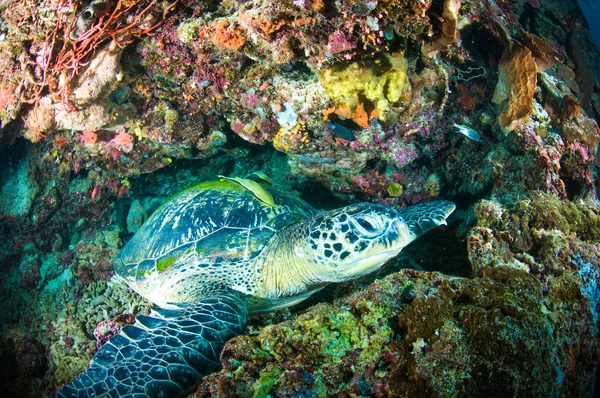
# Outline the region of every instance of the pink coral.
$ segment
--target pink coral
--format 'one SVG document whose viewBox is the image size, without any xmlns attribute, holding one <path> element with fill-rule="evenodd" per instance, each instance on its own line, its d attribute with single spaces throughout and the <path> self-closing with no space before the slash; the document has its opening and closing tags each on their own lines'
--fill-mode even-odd
<svg viewBox="0 0 600 398">
<path fill-rule="evenodd" d="M 0 109 L 3 109 L 8 106 L 14 105 L 16 101 L 16 97 L 14 94 L 14 86 L 9 84 L 6 88 L 0 89 Z"/>
<path fill-rule="evenodd" d="M 404 166 L 410 163 L 419 156 L 418 154 L 413 147 L 409 146 L 406 146 L 399 150 L 394 153 L 395 158 L 400 166 Z"/>
<path fill-rule="evenodd" d="M 327 53 L 333 55 L 342 52 L 350 50 L 356 48 L 356 44 L 349 41 L 345 33 L 339 32 L 335 32 L 329 36 L 329 41 L 327 47 Z"/>
</svg>

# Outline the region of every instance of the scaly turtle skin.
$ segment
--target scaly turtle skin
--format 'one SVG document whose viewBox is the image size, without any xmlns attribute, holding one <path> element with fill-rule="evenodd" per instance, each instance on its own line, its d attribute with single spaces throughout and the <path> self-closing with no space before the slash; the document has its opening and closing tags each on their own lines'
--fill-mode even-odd
<svg viewBox="0 0 600 398">
<path fill-rule="evenodd" d="M 437 201 L 398 210 L 377 204 L 361 203 L 330 211 L 319 213 L 299 198 L 270 186 L 246 179 L 223 177 L 220 181 L 208 182 L 187 189 L 170 199 L 155 212 L 118 254 L 114 267 L 117 274 L 139 294 L 153 302 L 159 307 L 148 316 L 138 316 L 136 324 L 127 326 L 100 349 L 85 372 L 58 392 L 59 397 L 107 396 L 112 397 L 172 397 L 186 393 L 203 375 L 219 367 L 219 356 L 225 342 L 243 331 L 248 312 L 266 311 L 292 305 L 305 299 L 328 283 L 352 280 L 376 270 L 418 236 L 443 223 L 456 206 L 449 201 Z"/>
</svg>

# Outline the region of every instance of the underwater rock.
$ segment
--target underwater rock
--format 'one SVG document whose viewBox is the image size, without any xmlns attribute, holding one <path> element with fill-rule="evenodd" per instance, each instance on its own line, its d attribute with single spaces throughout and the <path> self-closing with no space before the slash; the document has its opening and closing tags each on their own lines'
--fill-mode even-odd
<svg viewBox="0 0 600 398">
<path fill-rule="evenodd" d="M 560 274 L 571 269 L 570 259 L 579 252 L 592 263 L 597 255 L 595 246 L 600 240 L 600 213 L 596 208 L 564 202 L 553 196 L 534 191 L 524 200 L 518 202 L 510 212 L 492 202 L 484 200 L 474 207 L 479 227 L 472 231 L 469 242 L 473 271 L 477 274 L 480 267 L 489 266 L 506 266 L 524 269 L 531 273 L 542 273 Z M 519 259 L 519 253 L 533 253 L 525 263 Z M 494 231 L 493 236 L 488 233 Z"/>
<path fill-rule="evenodd" d="M 584 115 L 580 115 L 569 118 L 562 123 L 559 130 L 561 134 L 566 140 L 571 141 L 577 140 L 584 144 L 589 148 L 593 150 L 597 146 L 600 139 L 600 130 L 596 121 L 587 117 Z"/>
<path fill-rule="evenodd" d="M 88 105 L 101 98 L 108 98 L 108 95 L 116 88 L 118 84 L 123 78 L 121 65 L 120 61 L 123 51 L 113 40 L 110 43 L 97 51 L 94 57 L 86 68 L 72 83 L 74 87 L 73 92 L 73 96 L 77 105 Z"/>
<path fill-rule="evenodd" d="M 593 114 L 591 106 L 592 93 L 594 92 L 594 87 L 596 83 L 596 74 L 586 58 L 582 44 L 582 36 L 575 31 L 571 31 L 568 38 L 569 52 L 575 64 L 575 69 L 576 81 L 579 90 L 578 97 L 583 107 L 589 115 Z"/>
<path fill-rule="evenodd" d="M 127 225 L 127 233 L 134 234 L 148 217 L 148 214 L 142 205 L 140 201 L 136 199 L 132 203 L 127 214 L 127 219 L 126 217 Z"/>
<path fill-rule="evenodd" d="M 32 155 L 28 152 L 26 156 L 18 161 L 15 165 L 10 165 L 10 173 L 2 176 L 2 186 L 0 192 L 0 218 L 17 218 L 26 216 L 29 213 L 40 190 L 39 186 L 31 175 L 29 171 L 28 165 Z M 9 171 L 5 169 L 5 173 Z"/>
</svg>

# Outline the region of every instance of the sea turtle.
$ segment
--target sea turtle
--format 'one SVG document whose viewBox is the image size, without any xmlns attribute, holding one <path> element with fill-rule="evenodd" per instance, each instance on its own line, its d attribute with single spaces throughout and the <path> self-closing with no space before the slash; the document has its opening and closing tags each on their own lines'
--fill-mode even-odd
<svg viewBox="0 0 600 398">
<path fill-rule="evenodd" d="M 74 381 L 59 390 L 58 397 L 165 397 L 178 396 L 189 390 L 203 375 L 219 367 L 219 355 L 226 341 L 243 332 L 248 313 L 267 311 L 296 304 L 330 283 L 352 280 L 376 270 L 414 239 L 444 222 L 455 207 L 451 201 L 436 201 L 397 210 L 391 207 L 369 203 L 360 203 L 329 211 L 318 212 L 300 198 L 266 183 L 242 178 L 222 178 L 217 181 L 203 183 L 182 191 L 157 209 L 120 251 L 114 264 L 115 271 L 132 289 L 158 306 L 149 316 L 139 315 L 135 324 L 126 326 L 97 352 L 86 371 Z"/>
</svg>

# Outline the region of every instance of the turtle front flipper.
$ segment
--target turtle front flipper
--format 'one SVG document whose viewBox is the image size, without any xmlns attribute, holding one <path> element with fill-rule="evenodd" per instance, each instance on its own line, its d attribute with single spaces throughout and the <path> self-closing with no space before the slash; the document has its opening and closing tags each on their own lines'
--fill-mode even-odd
<svg viewBox="0 0 600 398">
<path fill-rule="evenodd" d="M 397 211 L 400 217 L 408 226 L 411 237 L 411 241 L 440 225 L 446 224 L 446 218 L 453 212 L 456 207 L 456 205 L 452 202 L 444 200 L 437 200 L 400 209 Z"/>
<path fill-rule="evenodd" d="M 89 397 L 96 396 L 119 397 L 145 396 L 152 397 L 176 397 L 188 391 L 202 376 L 218 367 L 220 353 L 226 341 L 241 333 L 245 326 L 247 315 L 247 308 L 242 298 L 234 294 L 225 293 L 205 298 L 175 310 L 156 309 L 150 316 L 140 315 L 135 324 L 124 327 L 120 333 L 108 341 L 94 356 L 88 369 L 74 381 L 60 389 L 57 394 L 58 397 Z"/>
</svg>

